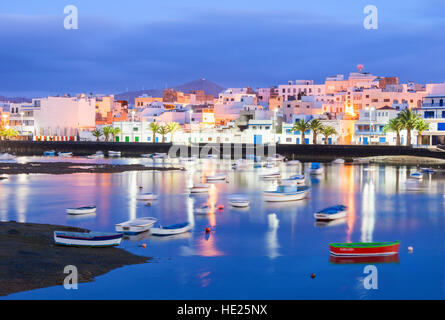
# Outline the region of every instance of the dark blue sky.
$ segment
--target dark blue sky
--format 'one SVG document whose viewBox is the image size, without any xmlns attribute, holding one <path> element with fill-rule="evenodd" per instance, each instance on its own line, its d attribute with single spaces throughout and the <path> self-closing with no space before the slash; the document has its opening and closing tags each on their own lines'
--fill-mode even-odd
<svg viewBox="0 0 445 320">
<path fill-rule="evenodd" d="M 365 65 L 365 71 L 384 76 L 398 75 L 402 81 L 445 82 L 445 65 L 444 60 L 445 0 L 414 0 L 410 1 L 390 0 L 313 0 L 305 2 L 294 0 L 227 0 L 223 1 L 205 0 L 131 0 L 125 1 L 75 0 L 65 3 L 59 0 L 16 0 L 0 2 L 0 94 L 30 96 L 50 93 L 79 92 L 110 93 L 178 85 L 199 78 L 211 79 L 223 86 L 268 86 L 297 79 L 313 79 L 320 84 L 326 76 L 353 71 L 358 63 Z M 64 5 L 75 4 L 79 10 L 79 30 L 68 30 L 63 29 Z M 374 4 L 379 10 L 379 30 L 363 29 L 364 6 Z"/>
</svg>

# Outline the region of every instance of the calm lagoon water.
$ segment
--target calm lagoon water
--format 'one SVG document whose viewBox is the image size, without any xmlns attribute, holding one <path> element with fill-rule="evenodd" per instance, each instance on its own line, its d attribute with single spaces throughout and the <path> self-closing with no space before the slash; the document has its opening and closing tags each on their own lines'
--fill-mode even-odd
<svg viewBox="0 0 445 320">
<path fill-rule="evenodd" d="M 65 290 L 62 285 L 9 295 L 6 299 L 445 299 L 445 174 L 439 172 L 425 176 L 418 190 L 409 190 L 405 183 L 408 176 L 416 168 L 366 165 L 325 165 L 325 173 L 317 178 L 306 178 L 311 188 L 310 197 L 304 201 L 272 204 L 262 200 L 262 190 L 276 188 L 277 180 L 260 180 L 256 169 L 241 172 L 232 170 L 228 161 L 202 160 L 198 164 L 185 171 L 153 171 L 106 174 L 40 175 L 17 175 L 0 182 L 0 219 L 75 226 L 102 231 L 113 231 L 116 223 L 140 216 L 153 216 L 159 218 L 164 225 L 189 221 L 194 225 L 192 232 L 171 238 L 147 237 L 143 239 L 123 240 L 121 247 L 135 254 L 153 257 L 148 263 L 120 268 L 96 278 L 94 282 L 79 285 L 79 290 Z M 341 264 L 330 262 L 328 246 L 329 242 L 387 241 L 402 240 L 398 262 L 387 263 L 369 262 L 378 268 L 378 290 L 366 290 L 363 285 L 365 264 Z M 341 202 L 349 207 L 348 219 L 332 225 L 322 226 L 314 224 L 313 212 Z M 227 170 L 229 183 L 213 183 L 208 195 L 190 196 L 185 192 L 186 188 L 202 180 L 202 174 Z M 65 215 L 65 208 L 96 203 L 98 209 L 96 215 L 77 217 Z M 227 197 L 234 193 L 245 193 L 251 198 L 250 209 L 235 209 L 228 206 Z M 134 199 L 142 185 L 145 192 L 153 191 L 159 194 L 159 199 L 150 207 Z M 222 211 L 215 210 L 206 216 L 196 216 L 192 209 L 204 203 L 226 206 Z M 301 166 L 281 166 L 283 177 L 307 171 L 309 164 Z M 152 164 L 151 160 L 131 159 L 103 160 L 105 162 Z M 275 213 L 279 222 L 278 227 L 269 224 L 268 215 Z M 204 233 L 209 225 L 213 230 L 209 236 Z M 414 247 L 414 253 L 408 253 L 408 246 Z M 143 243 L 147 244 L 146 250 L 139 246 Z M 311 279 L 310 274 L 315 273 L 317 278 Z M 68 161 L 87 161 L 74 158 Z"/>
</svg>

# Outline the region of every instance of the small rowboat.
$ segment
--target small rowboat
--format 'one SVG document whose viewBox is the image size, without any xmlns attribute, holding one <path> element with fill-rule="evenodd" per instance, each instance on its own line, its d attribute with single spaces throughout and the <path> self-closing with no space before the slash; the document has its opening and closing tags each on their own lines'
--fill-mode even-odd
<svg viewBox="0 0 445 320">
<path fill-rule="evenodd" d="M 2 154 L 0 154 L 0 160 L 13 160 L 16 158 L 13 155 L 6 153 Z"/>
<path fill-rule="evenodd" d="M 321 220 L 328 221 L 332 220 L 339 219 L 346 217 L 347 211 L 347 207 L 343 205 L 336 205 L 338 206 L 333 206 L 322 210 L 314 214 L 314 218 L 317 220 Z"/>
<path fill-rule="evenodd" d="M 431 174 L 435 172 L 434 169 L 430 168 L 421 168 L 420 172 L 421 171 L 423 173 Z"/>
<path fill-rule="evenodd" d="M 78 215 L 91 214 L 96 212 L 96 206 L 83 206 L 85 207 L 71 208 L 67 208 L 66 211 L 67 214 L 76 215 Z"/>
<path fill-rule="evenodd" d="M 209 189 L 210 186 L 207 184 L 198 184 L 190 188 L 190 193 L 208 193 Z"/>
<path fill-rule="evenodd" d="M 334 164 L 344 164 L 345 162 L 345 160 L 340 158 L 336 159 L 331 162 Z"/>
<path fill-rule="evenodd" d="M 71 152 L 58 152 L 58 156 L 61 157 L 72 157 L 73 155 L 73 153 Z"/>
<path fill-rule="evenodd" d="M 186 222 L 186 223 L 177 224 L 168 226 L 165 227 L 161 226 L 158 228 L 151 228 L 151 234 L 154 235 L 163 236 L 174 235 L 190 231 L 191 227 L 190 223 Z"/>
<path fill-rule="evenodd" d="M 155 200 L 157 199 L 157 195 L 153 193 L 149 192 L 150 193 L 141 193 L 136 196 L 136 199 L 139 200 Z"/>
<path fill-rule="evenodd" d="M 195 209 L 195 214 L 200 215 L 205 215 L 209 214 L 212 209 L 212 207 L 207 204 L 203 204 L 198 208 Z"/>
<path fill-rule="evenodd" d="M 291 160 L 289 161 L 288 162 L 287 160 L 286 165 L 291 166 L 296 166 L 301 164 L 302 163 L 298 160 Z"/>
<path fill-rule="evenodd" d="M 382 256 L 398 254 L 399 252 L 400 241 L 395 241 L 391 242 L 365 243 L 331 243 L 329 246 L 331 255 L 342 256 Z"/>
<path fill-rule="evenodd" d="M 309 173 L 312 175 L 319 175 L 323 173 L 324 171 L 323 167 L 321 167 L 321 164 L 317 162 L 313 163 L 312 162 L 311 168 L 310 166 Z"/>
<path fill-rule="evenodd" d="M 250 200 L 246 197 L 243 195 L 233 195 L 228 198 L 228 200 L 229 204 L 234 207 L 243 208 L 248 207 L 250 204 Z"/>
<path fill-rule="evenodd" d="M 45 156 L 55 156 L 55 151 L 53 150 L 49 150 L 51 151 L 46 151 L 42 154 Z"/>
<path fill-rule="evenodd" d="M 155 153 L 154 155 L 153 153 L 152 159 L 167 159 L 168 157 L 169 156 L 165 153 Z"/>
<path fill-rule="evenodd" d="M 281 179 L 281 184 L 287 186 L 304 185 L 305 183 L 305 176 L 303 175 L 294 175 L 287 179 Z"/>
<path fill-rule="evenodd" d="M 121 151 L 108 151 L 108 156 L 111 157 L 120 157 L 121 155 Z"/>
<path fill-rule="evenodd" d="M 225 180 L 227 176 L 224 174 L 216 174 L 214 175 L 209 175 L 205 176 L 206 180 L 209 181 L 218 181 Z"/>
<path fill-rule="evenodd" d="M 74 246 L 102 247 L 111 246 L 115 246 L 119 245 L 122 239 L 123 234 L 119 233 L 95 232 L 84 233 L 80 232 L 74 232 L 54 231 L 54 239 L 55 243 L 59 245 Z"/>
<path fill-rule="evenodd" d="M 88 159 L 93 159 L 104 158 L 104 155 L 102 151 L 97 151 L 95 154 L 87 156 Z"/>
<path fill-rule="evenodd" d="M 276 178 L 280 177 L 281 174 L 278 168 L 272 168 L 274 169 L 266 168 L 259 173 L 259 176 L 262 178 Z"/>
<path fill-rule="evenodd" d="M 264 191 L 263 193 L 265 201 L 272 202 L 293 201 L 300 200 L 304 199 L 307 195 L 309 193 L 310 187 L 306 186 L 284 186 L 280 185 L 276 191 Z"/>
<path fill-rule="evenodd" d="M 422 180 L 423 178 L 423 174 L 420 172 L 415 172 L 411 174 L 410 173 L 410 177 L 414 179 Z"/>
<path fill-rule="evenodd" d="M 158 220 L 158 219 L 151 217 L 140 217 L 142 218 L 138 218 L 121 223 L 115 225 L 115 230 L 118 232 L 123 233 L 127 235 L 133 235 L 148 231 Z"/>
</svg>

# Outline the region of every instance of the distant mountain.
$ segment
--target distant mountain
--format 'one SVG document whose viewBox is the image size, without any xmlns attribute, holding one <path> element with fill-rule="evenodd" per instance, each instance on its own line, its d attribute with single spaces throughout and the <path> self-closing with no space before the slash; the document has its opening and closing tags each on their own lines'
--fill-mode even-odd
<svg viewBox="0 0 445 320">
<path fill-rule="evenodd" d="M 200 79 L 178 86 L 172 88 L 177 91 L 181 91 L 185 93 L 189 93 L 195 90 L 203 90 L 206 94 L 216 96 L 225 89 L 217 84 L 211 81 L 204 79 Z M 130 103 L 134 103 L 134 99 L 144 94 L 154 97 L 162 97 L 163 89 L 153 89 L 149 90 L 130 91 L 114 95 L 116 100 L 125 100 Z"/>
<path fill-rule="evenodd" d="M 174 90 L 181 91 L 186 93 L 190 93 L 190 91 L 197 90 L 201 90 L 205 91 L 206 94 L 215 96 L 215 97 L 225 89 L 217 84 L 211 81 L 204 79 L 199 79 L 173 88 L 176 89 Z"/>
<path fill-rule="evenodd" d="M 28 98 L 20 97 L 7 97 L 0 95 L 0 102 L 4 102 L 19 103 L 31 102 L 32 100 Z"/>
</svg>

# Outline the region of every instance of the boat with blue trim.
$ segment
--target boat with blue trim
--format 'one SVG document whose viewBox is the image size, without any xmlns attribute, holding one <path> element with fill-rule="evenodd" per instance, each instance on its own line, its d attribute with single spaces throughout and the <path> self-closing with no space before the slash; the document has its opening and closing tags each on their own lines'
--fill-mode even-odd
<svg viewBox="0 0 445 320">
<path fill-rule="evenodd" d="M 54 231 L 54 239 L 55 243 L 59 245 L 74 246 L 102 247 L 113 246 L 119 245 L 122 239 L 123 235 L 122 233 L 96 232 L 87 232 L 89 233 L 79 232 Z"/>
<path fill-rule="evenodd" d="M 323 173 L 324 171 L 323 167 L 321 167 L 321 164 L 317 162 L 313 162 L 315 163 L 312 163 L 310 169 L 309 168 L 309 173 L 312 175 L 319 175 Z"/>
<path fill-rule="evenodd" d="M 265 201 L 273 202 L 290 201 L 301 200 L 306 197 L 310 190 L 310 186 L 291 186 L 279 185 L 275 191 L 264 191 L 263 193 Z"/>
<path fill-rule="evenodd" d="M 344 218 L 345 218 L 347 213 L 347 207 L 343 205 L 337 205 L 335 206 L 329 207 L 315 213 L 313 217 L 317 220 L 328 221 Z"/>
<path fill-rule="evenodd" d="M 187 232 L 191 230 L 191 227 L 190 223 L 186 222 L 184 223 L 176 224 L 168 226 L 162 226 L 155 228 L 151 228 L 150 231 L 152 235 L 163 236 L 174 235 Z"/>
</svg>

